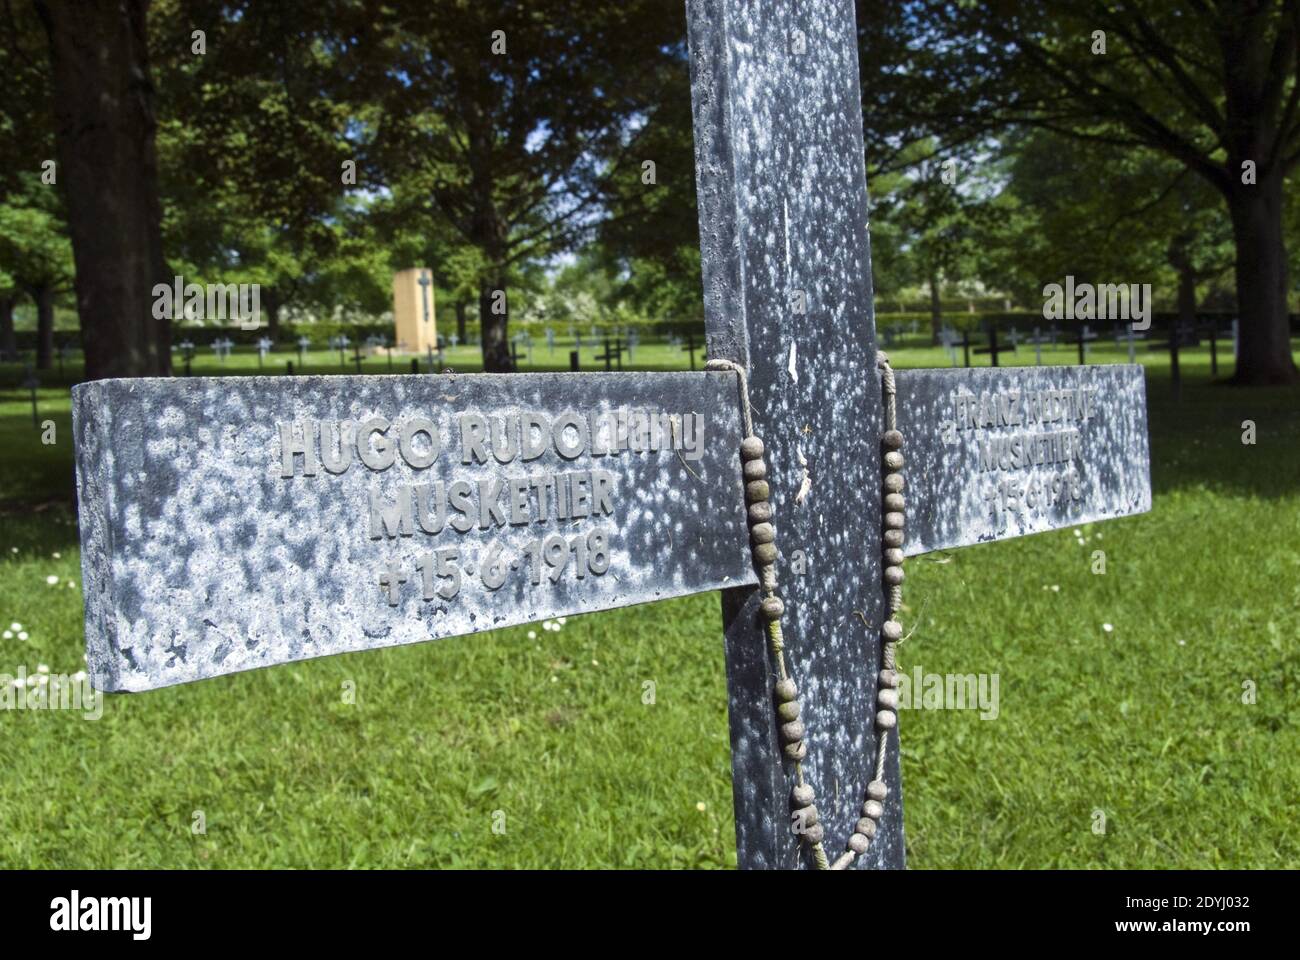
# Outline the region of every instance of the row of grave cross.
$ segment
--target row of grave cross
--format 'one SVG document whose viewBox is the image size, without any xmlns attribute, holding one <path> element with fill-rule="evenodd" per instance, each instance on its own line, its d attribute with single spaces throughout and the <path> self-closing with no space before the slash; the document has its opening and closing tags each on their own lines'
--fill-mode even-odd
<svg viewBox="0 0 1300 960">
<path fill-rule="evenodd" d="M 409 377 L 333 376 L 304 390 L 289 377 L 99 380 L 73 388 L 84 584 L 88 672 L 104 689 L 139 691 L 324 655 L 411 643 L 708 591 L 721 591 L 738 864 L 748 869 L 813 866 L 806 795 L 816 791 L 816 827 L 839 862 L 863 869 L 904 866 L 898 731 L 876 711 L 897 700 L 893 670 L 881 670 L 882 638 L 894 632 L 885 571 L 896 581 L 908 556 L 1141 512 L 1150 506 L 1144 383 L 1138 366 L 884 371 L 876 349 L 854 3 L 756 4 L 749 0 L 687 0 L 707 354 L 735 366 L 704 372 L 611 372 L 623 344 L 606 346 L 607 374 Z M 783 661 L 774 661 L 762 632 L 774 612 L 783 618 Z M 229 559 L 221 578 L 176 556 Z M 777 309 L 803 290 L 809 309 L 796 319 Z M 897 471 L 906 458 L 906 537 Z M 808 56 L 786 55 L 794 34 L 808 39 Z M 202 437 L 223 438 L 203 457 L 189 453 Z M 802 690 L 797 721 L 783 692 Z M 140 537 L 137 517 L 164 518 Z M 203 496 L 217 512 L 184 509 Z M 153 483 L 135 481 L 145 463 Z"/>
</svg>

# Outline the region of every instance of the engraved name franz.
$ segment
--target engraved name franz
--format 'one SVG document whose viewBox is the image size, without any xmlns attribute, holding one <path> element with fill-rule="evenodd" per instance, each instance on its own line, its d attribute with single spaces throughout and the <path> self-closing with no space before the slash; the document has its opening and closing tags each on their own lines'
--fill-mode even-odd
<svg viewBox="0 0 1300 960">
<path fill-rule="evenodd" d="M 999 531 L 1005 528 L 1008 512 L 1035 512 L 1054 507 L 1065 507 L 1077 513 L 1086 494 L 1077 466 L 1084 454 L 1080 425 L 1085 425 L 1099 414 L 1096 388 L 1070 388 L 1062 389 L 984 391 L 977 394 L 959 391 L 952 395 L 954 419 L 945 424 L 949 431 L 981 430 L 976 439 L 977 474 L 998 473 L 998 478 L 982 487 L 981 496 Z M 1030 470 L 1030 475 L 1023 479 L 1007 476 L 1010 471 Z M 1047 467 L 1046 475 L 1040 476 L 1034 468 Z M 1036 426 L 1050 429 L 1029 430 Z"/>
</svg>

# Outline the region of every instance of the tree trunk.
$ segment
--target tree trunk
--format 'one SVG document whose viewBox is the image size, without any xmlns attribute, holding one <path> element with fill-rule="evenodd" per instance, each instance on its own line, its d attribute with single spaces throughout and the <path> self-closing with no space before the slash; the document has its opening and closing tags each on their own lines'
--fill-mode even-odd
<svg viewBox="0 0 1300 960">
<path fill-rule="evenodd" d="M 482 353 L 485 372 L 515 372 L 515 367 L 509 351 L 508 336 L 508 299 L 504 295 L 498 298 L 496 292 L 506 290 L 503 275 L 495 270 L 490 269 L 484 273 L 480 283 L 479 306 Z M 493 308 L 499 300 L 501 313 L 494 313 Z"/>
<path fill-rule="evenodd" d="M 462 299 L 457 301 L 455 306 L 458 342 L 462 344 L 467 343 L 467 310 L 468 306 L 467 302 Z"/>
<path fill-rule="evenodd" d="M 17 352 L 13 313 L 16 298 L 11 296 L 0 297 L 0 359 L 12 361 L 16 358 Z"/>
<path fill-rule="evenodd" d="M 54 294 L 51 286 L 44 285 L 31 288 L 31 293 L 37 309 L 36 370 L 48 370 L 53 368 L 54 340 Z"/>
<path fill-rule="evenodd" d="M 932 272 L 929 279 L 931 323 L 931 346 L 939 345 L 942 322 L 942 316 L 939 280 L 936 272 Z"/>
<path fill-rule="evenodd" d="M 1235 183 L 1227 197 L 1236 247 L 1236 286 L 1239 315 L 1239 343 L 1234 384 L 1251 386 L 1295 383 L 1299 377 L 1292 357 L 1287 312 L 1287 264 L 1282 225 L 1283 212 L 1282 179 L 1280 173 L 1273 173 L 1253 186 Z"/>
<path fill-rule="evenodd" d="M 1178 325 L 1190 331 L 1195 328 L 1197 303 L 1196 292 L 1196 276 L 1188 264 L 1179 265 L 1178 278 L 1177 299 Z"/>
<path fill-rule="evenodd" d="M 49 40 L 59 179 L 67 201 L 67 221 L 74 254 L 77 300 L 88 379 L 170 374 L 170 320 L 154 317 L 154 285 L 169 282 L 162 253 L 155 139 L 154 94 L 147 55 L 146 0 L 123 0 L 86 4 L 60 0 L 34 0 Z"/>
</svg>

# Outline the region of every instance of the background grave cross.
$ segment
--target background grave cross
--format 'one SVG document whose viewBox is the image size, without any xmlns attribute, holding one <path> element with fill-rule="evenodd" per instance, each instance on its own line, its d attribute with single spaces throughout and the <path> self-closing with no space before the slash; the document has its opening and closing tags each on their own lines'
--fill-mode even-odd
<svg viewBox="0 0 1300 960">
<path fill-rule="evenodd" d="M 33 368 L 29 365 L 25 370 L 25 376 L 23 384 L 30 392 L 30 398 L 32 413 L 33 426 L 39 429 L 38 405 L 37 392 L 40 386 L 40 381 Z"/>
<path fill-rule="evenodd" d="M 304 355 L 306 350 L 310 347 L 311 343 L 310 339 L 304 334 L 299 337 L 297 341 L 299 365 L 299 367 L 303 367 L 304 363 Z"/>
<path fill-rule="evenodd" d="M 1033 337 L 1027 338 L 1026 342 L 1034 344 L 1035 350 L 1035 359 L 1037 367 L 1042 365 L 1042 344 L 1051 342 L 1050 337 L 1041 333 L 1039 327 L 1033 329 Z"/>
<path fill-rule="evenodd" d="M 690 366 L 693 372 L 696 368 L 696 360 L 695 355 L 697 346 L 693 332 L 688 332 L 685 339 L 685 343 L 681 348 L 683 351 L 688 353 Z"/>
<path fill-rule="evenodd" d="M 604 350 L 603 354 L 597 355 L 594 359 L 598 361 L 604 361 L 607 372 L 612 369 L 611 363 L 616 361 L 618 370 L 622 370 L 622 357 L 623 349 L 622 344 L 616 341 L 612 347 L 610 342 L 607 338 L 604 342 Z"/>
<path fill-rule="evenodd" d="M 990 354 L 991 367 L 999 367 L 999 353 L 1014 351 L 1014 346 L 999 345 L 997 328 L 995 324 L 990 324 L 988 330 L 988 346 L 974 350 L 976 354 Z"/>
<path fill-rule="evenodd" d="M 1093 332 L 1087 324 L 1084 324 L 1077 329 L 1075 340 L 1078 352 L 1078 363 L 1081 365 L 1086 364 L 1087 352 L 1088 343 L 1098 338 L 1097 334 Z"/>
</svg>

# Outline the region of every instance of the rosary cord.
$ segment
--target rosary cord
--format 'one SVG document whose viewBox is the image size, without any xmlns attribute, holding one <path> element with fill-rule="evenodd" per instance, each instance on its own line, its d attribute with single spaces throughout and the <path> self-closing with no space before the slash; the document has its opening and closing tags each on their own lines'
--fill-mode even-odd
<svg viewBox="0 0 1300 960">
<path fill-rule="evenodd" d="M 885 404 L 884 463 L 884 541 L 885 582 L 889 588 L 889 620 L 882 626 L 881 667 L 877 692 L 877 746 L 874 778 L 867 786 L 867 798 L 844 853 L 831 865 L 824 844 L 824 828 L 820 822 L 812 786 L 805 781 L 802 762 L 807 756 L 806 731 L 797 689 L 787 667 L 781 621 L 785 608 L 777 592 L 775 530 L 762 440 L 754 434 L 746 371 L 739 365 L 723 358 L 706 360 L 706 370 L 735 372 L 738 377 L 744 427 L 741 454 L 754 563 L 758 571 L 763 598 L 760 604 L 777 676 L 774 692 L 784 755 L 794 762 L 795 784 L 791 795 L 793 830 L 810 849 L 818 869 L 844 869 L 865 853 L 877 831 L 888 789 L 884 781 L 888 733 L 897 726 L 897 686 L 895 645 L 901 637 L 901 626 L 895 618 L 901 606 L 903 519 L 901 434 L 896 427 L 896 383 L 886 354 L 877 352 Z"/>
</svg>

